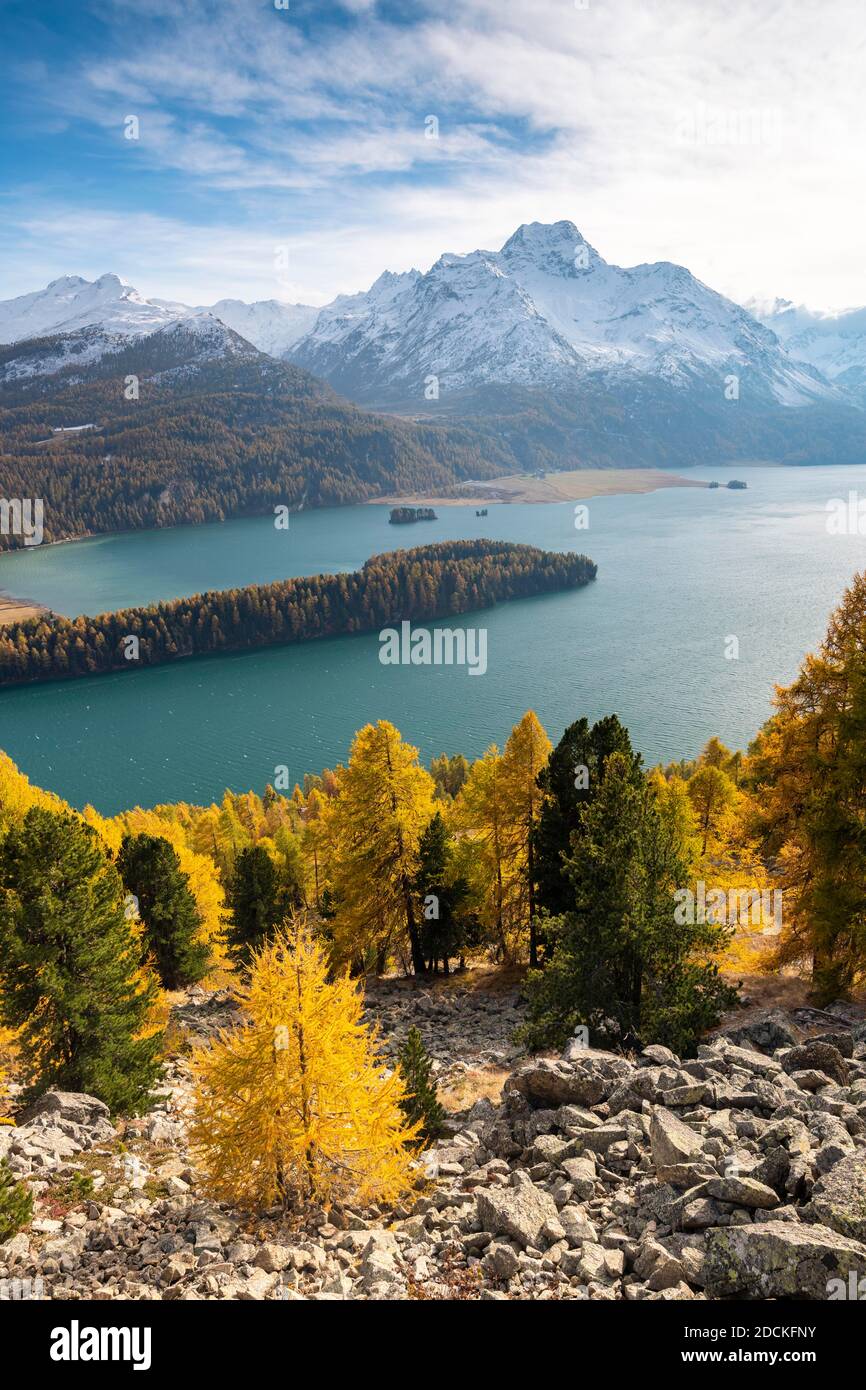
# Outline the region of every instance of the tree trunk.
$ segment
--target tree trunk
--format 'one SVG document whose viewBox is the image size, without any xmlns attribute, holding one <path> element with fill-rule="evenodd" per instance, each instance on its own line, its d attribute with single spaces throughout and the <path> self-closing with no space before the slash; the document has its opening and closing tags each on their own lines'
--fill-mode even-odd
<svg viewBox="0 0 866 1390">
<path fill-rule="evenodd" d="M 404 874 L 403 881 L 403 887 L 406 912 L 406 919 L 411 951 L 413 969 L 416 974 L 423 975 L 427 973 L 426 964 L 414 912 L 411 889 L 408 879 Z"/>
</svg>

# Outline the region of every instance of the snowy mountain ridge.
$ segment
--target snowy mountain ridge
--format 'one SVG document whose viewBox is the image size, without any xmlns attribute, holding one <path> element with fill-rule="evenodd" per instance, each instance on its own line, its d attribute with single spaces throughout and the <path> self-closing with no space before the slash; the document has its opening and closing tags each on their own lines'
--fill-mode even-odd
<svg viewBox="0 0 866 1390">
<path fill-rule="evenodd" d="M 836 312 L 814 310 L 786 299 L 778 298 L 768 304 L 752 300 L 747 307 L 767 327 L 775 333 L 792 359 L 808 364 L 819 371 L 836 386 L 866 406 L 866 306 Z"/>
<path fill-rule="evenodd" d="M 360 404 L 423 410 L 431 391 L 458 396 L 492 386 L 514 386 L 572 397 L 590 384 L 630 392 L 650 387 L 721 394 L 729 377 L 742 378 L 755 402 L 787 406 L 866 402 L 866 309 L 834 318 L 811 314 L 782 300 L 749 310 L 718 294 L 681 266 L 666 261 L 624 268 L 608 263 L 570 221 L 523 224 L 499 250 L 442 255 L 428 271 L 383 272 L 366 292 L 338 296 L 322 309 L 267 300 L 251 303 L 229 298 L 205 307 L 145 297 L 114 273 L 91 281 L 72 275 L 53 280 L 45 289 L 0 302 L 0 343 L 15 344 L 52 335 L 41 369 L 37 352 L 24 353 L 17 367 L 4 352 L 7 374 L 57 371 L 74 358 L 83 363 L 180 322 L 219 321 L 260 351 L 302 365 Z"/>
<path fill-rule="evenodd" d="M 445 388 L 458 392 L 496 382 L 562 389 L 594 372 L 611 381 L 643 375 L 685 384 L 751 370 L 768 398 L 790 406 L 836 397 L 836 390 L 813 369 L 788 357 L 774 333 L 741 307 L 706 286 L 683 267 L 663 262 L 624 269 L 607 263 L 569 221 L 547 224 L 522 225 L 497 252 L 477 251 L 461 256 L 444 254 L 426 274 L 382 275 L 365 295 L 341 296 L 320 311 L 312 330 L 292 347 L 289 357 L 364 403 L 415 392 L 432 375 Z"/>
</svg>

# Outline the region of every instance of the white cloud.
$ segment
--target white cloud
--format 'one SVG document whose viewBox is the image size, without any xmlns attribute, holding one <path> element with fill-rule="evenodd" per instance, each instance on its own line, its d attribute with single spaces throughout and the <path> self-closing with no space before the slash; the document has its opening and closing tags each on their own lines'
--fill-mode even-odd
<svg viewBox="0 0 866 1390">
<path fill-rule="evenodd" d="M 139 288 L 195 299 L 213 278 L 213 295 L 266 293 L 261 250 L 282 239 L 291 243 L 297 291 L 316 301 L 368 284 L 382 268 L 429 264 L 441 251 L 499 245 L 520 221 L 572 218 L 606 258 L 625 264 L 658 259 L 679 260 L 715 287 L 740 298 L 759 292 L 837 306 L 866 299 L 862 273 L 864 215 L 858 177 L 866 123 L 860 88 L 866 38 L 860 0 L 827 0 L 819 7 L 796 0 L 722 0 L 590 0 L 586 10 L 567 0 L 462 0 L 448 6 L 418 4 L 415 24 L 388 24 L 372 0 L 305 8 L 305 26 L 252 0 L 217 8 L 198 0 L 143 0 L 114 6 L 118 41 L 109 60 L 94 59 L 71 84 L 53 84 L 54 110 L 112 131 L 127 112 L 141 108 L 142 142 L 134 154 L 146 169 L 188 175 L 192 191 L 226 194 L 218 227 L 184 227 L 182 218 L 77 214 L 62 232 L 64 246 L 95 257 L 114 216 L 126 230 L 117 268 L 136 282 L 159 270 L 163 280 Z M 313 22 L 330 8 L 350 15 L 347 29 Z M 440 117 L 441 140 L 424 140 L 423 120 L 430 113 Z M 164 21 L 151 38 L 135 17 Z M 19 264 L 36 265 L 37 245 Z"/>
</svg>

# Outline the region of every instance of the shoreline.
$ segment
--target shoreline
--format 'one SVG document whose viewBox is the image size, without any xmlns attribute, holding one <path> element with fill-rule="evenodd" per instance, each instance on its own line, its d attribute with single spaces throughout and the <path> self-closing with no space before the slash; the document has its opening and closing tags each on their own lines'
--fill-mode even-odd
<svg viewBox="0 0 866 1390">
<path fill-rule="evenodd" d="M 523 503 L 542 504 L 585 500 L 602 496 L 648 493 L 665 487 L 685 487 L 708 488 L 708 482 L 661 470 L 636 468 L 632 469 L 580 469 L 546 473 L 542 478 L 529 473 L 509 475 L 487 481 L 468 484 L 464 495 L 446 497 L 424 494 L 391 495 L 368 500 L 366 505 L 415 506 L 468 506 L 481 507 L 499 504 Z"/>
<path fill-rule="evenodd" d="M 0 591 L 0 627 L 30 620 L 47 614 L 51 611 L 43 605 Z"/>
</svg>

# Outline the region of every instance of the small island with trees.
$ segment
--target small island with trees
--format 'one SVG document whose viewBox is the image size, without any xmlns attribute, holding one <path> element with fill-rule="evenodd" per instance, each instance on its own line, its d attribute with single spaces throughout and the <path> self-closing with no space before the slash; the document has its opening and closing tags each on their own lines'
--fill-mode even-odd
<svg viewBox="0 0 866 1390">
<path fill-rule="evenodd" d="M 409 524 L 421 521 L 438 520 L 437 514 L 432 507 L 415 507 L 404 506 L 391 509 L 388 524 Z"/>
<path fill-rule="evenodd" d="M 586 585 L 596 577 L 597 566 L 585 555 L 544 551 L 524 544 L 479 539 L 445 542 L 372 556 L 358 572 L 305 576 L 263 585 L 209 592 L 142 607 L 71 619 L 50 614 L 8 625 L 0 631 L 0 687 L 140 668 L 200 655 L 240 651 L 331 636 L 369 632 L 407 619 L 422 623 L 480 609 L 508 599 L 529 597 Z"/>
</svg>

